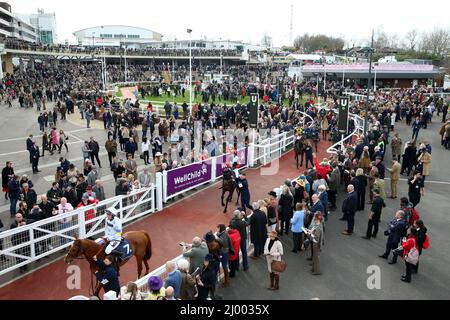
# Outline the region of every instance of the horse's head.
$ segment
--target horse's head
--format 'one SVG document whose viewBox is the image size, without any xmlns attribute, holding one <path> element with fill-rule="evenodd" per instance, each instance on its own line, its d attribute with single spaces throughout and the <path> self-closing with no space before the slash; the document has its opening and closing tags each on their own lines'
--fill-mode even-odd
<svg viewBox="0 0 450 320">
<path fill-rule="evenodd" d="M 76 239 L 72 245 L 64 260 L 65 263 L 70 264 L 73 260 L 77 258 L 82 254 L 84 250 L 82 242 L 82 240 L 77 238 Z"/>
</svg>

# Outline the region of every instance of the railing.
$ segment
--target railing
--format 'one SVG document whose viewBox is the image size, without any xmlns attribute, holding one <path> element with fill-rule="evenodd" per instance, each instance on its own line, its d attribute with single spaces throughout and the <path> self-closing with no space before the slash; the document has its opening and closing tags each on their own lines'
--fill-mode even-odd
<svg viewBox="0 0 450 320">
<path fill-rule="evenodd" d="M 113 207 L 117 209 L 119 216 L 124 224 L 146 215 L 150 214 L 156 211 L 155 197 L 154 195 L 155 187 L 153 184 L 151 187 L 142 189 L 123 196 L 118 196 L 99 202 L 98 204 L 81 207 L 72 211 L 9 230 L 0 233 L 0 242 L 2 245 L 1 255 L 8 259 L 0 263 L 0 276 L 6 273 L 31 263 L 68 247 L 72 244 L 76 234 L 81 238 L 93 237 L 103 233 L 106 216 L 104 213 L 105 209 Z"/>
<path fill-rule="evenodd" d="M 337 154 L 338 148 L 342 150 L 345 143 L 350 140 L 355 136 L 359 137 L 364 135 L 364 119 L 355 114 L 353 114 L 349 116 L 352 117 L 355 124 L 355 128 L 353 132 L 331 146 L 327 149 L 327 153 L 333 154 Z"/>
<path fill-rule="evenodd" d="M 205 160 L 163 172 L 162 174 L 157 175 L 157 183 L 162 178 L 162 183 L 163 201 L 166 202 L 175 197 L 193 189 L 209 183 L 213 183 L 222 176 L 222 169 L 226 162 L 227 153 L 219 156 L 210 158 Z M 240 160 L 240 169 L 246 168 L 248 165 L 248 148 L 238 149 L 238 156 Z"/>
<path fill-rule="evenodd" d="M 261 141 L 260 144 L 250 144 L 250 148 L 253 152 L 253 156 L 249 156 L 250 160 L 250 166 L 254 166 L 258 162 L 263 165 L 267 164 L 276 158 L 280 158 L 284 152 L 291 144 L 293 145 L 295 141 L 294 131 L 287 132 L 283 132 L 275 136 L 266 139 Z"/>
</svg>

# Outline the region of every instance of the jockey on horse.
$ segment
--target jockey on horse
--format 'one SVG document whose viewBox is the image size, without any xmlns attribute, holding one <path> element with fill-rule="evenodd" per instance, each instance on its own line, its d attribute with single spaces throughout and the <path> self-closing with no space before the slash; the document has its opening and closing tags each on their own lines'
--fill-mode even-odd
<svg viewBox="0 0 450 320">
<path fill-rule="evenodd" d="M 113 207 L 106 210 L 107 217 L 105 223 L 105 236 L 100 240 L 100 244 L 104 244 L 104 251 L 107 256 L 111 254 L 117 258 L 117 259 L 122 260 L 122 253 L 116 250 L 115 250 L 121 243 L 124 239 L 122 237 L 122 224 L 121 220 L 118 216 L 118 211 Z"/>
</svg>

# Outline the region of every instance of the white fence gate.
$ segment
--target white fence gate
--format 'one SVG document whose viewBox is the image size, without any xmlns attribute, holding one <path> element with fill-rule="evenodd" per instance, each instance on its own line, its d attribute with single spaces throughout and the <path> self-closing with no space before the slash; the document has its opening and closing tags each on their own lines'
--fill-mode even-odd
<svg viewBox="0 0 450 320">
<path fill-rule="evenodd" d="M 128 195 L 118 196 L 104 200 L 95 205 L 81 207 L 72 211 L 16 228 L 5 231 L 0 233 L 0 242 L 2 245 L 2 249 L 0 253 L 6 259 L 0 263 L 0 275 L 2 275 L 66 248 L 70 246 L 76 234 L 81 238 L 93 237 L 98 236 L 104 232 L 104 227 L 106 216 L 105 209 L 113 207 L 117 209 L 119 216 L 124 224 L 128 223 L 143 216 L 150 214 L 156 211 L 155 196 L 155 187 L 153 184 L 151 187 L 138 190 Z"/>
</svg>

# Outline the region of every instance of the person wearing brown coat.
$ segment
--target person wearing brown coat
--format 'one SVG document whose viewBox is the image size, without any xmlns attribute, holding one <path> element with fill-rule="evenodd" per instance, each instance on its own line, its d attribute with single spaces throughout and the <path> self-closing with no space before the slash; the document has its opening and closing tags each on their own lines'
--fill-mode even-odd
<svg viewBox="0 0 450 320">
<path fill-rule="evenodd" d="M 402 152 L 401 147 L 402 149 L 402 141 L 398 133 L 396 133 L 391 141 L 391 146 L 392 154 L 393 158 L 397 158 L 399 162 Z"/>
<path fill-rule="evenodd" d="M 378 170 L 376 166 L 372 163 L 372 168 L 370 172 L 369 171 L 368 180 L 369 192 L 370 198 L 370 202 L 368 203 L 372 204 L 373 200 L 373 194 L 371 191 L 373 190 L 375 181 L 375 173 L 378 173 Z"/>
<path fill-rule="evenodd" d="M 365 174 L 368 174 L 371 168 L 371 164 L 369 151 L 367 150 L 369 149 L 366 145 L 359 161 L 359 168 L 363 169 Z"/>
<path fill-rule="evenodd" d="M 392 168 L 387 168 L 387 169 L 391 174 L 391 197 L 389 198 L 396 199 L 397 197 L 397 185 L 400 178 L 401 165 L 400 164 L 396 158 L 392 159 L 393 163 Z"/>
</svg>

